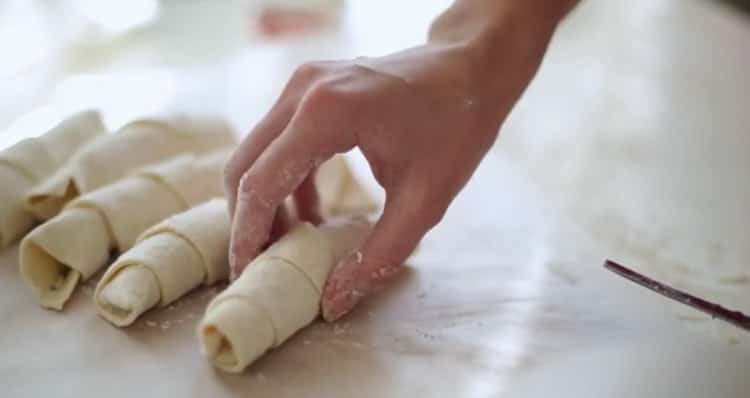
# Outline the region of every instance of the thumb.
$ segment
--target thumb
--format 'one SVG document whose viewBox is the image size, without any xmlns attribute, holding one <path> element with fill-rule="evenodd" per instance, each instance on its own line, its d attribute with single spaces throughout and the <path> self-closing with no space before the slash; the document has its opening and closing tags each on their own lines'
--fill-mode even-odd
<svg viewBox="0 0 750 398">
<path fill-rule="evenodd" d="M 419 242 L 430 229 L 439 222 L 445 212 L 445 207 L 435 206 L 436 201 L 426 206 L 415 205 L 422 202 L 402 194 L 395 200 L 386 202 L 383 213 L 371 233 L 360 248 L 342 260 L 334 269 L 329 277 L 325 287 L 321 304 L 324 319 L 329 322 L 334 321 L 347 313 L 364 297 L 382 287 L 386 282 L 400 271 L 403 263 L 414 250 Z"/>
</svg>

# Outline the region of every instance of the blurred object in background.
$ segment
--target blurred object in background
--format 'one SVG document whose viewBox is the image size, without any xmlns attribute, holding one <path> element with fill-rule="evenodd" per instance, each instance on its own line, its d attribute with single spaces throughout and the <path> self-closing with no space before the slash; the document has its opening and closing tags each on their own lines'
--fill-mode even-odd
<svg viewBox="0 0 750 398">
<path fill-rule="evenodd" d="M 750 0 L 723 0 L 726 2 L 736 7 L 741 11 L 743 11 L 746 15 L 750 14 Z"/>
<path fill-rule="evenodd" d="M 136 28 L 145 26 L 157 19 L 160 9 L 160 3 L 156 0 L 100 1 L 102 0 L 74 0 L 73 4 L 76 10 L 80 13 L 92 24 L 94 28 L 102 33 L 114 35 L 121 34 Z"/>
<path fill-rule="evenodd" d="M 322 30 L 335 25 L 344 6 L 344 0 L 262 0 L 251 7 L 251 29 L 264 37 L 271 38 L 301 35 Z"/>
<path fill-rule="evenodd" d="M 159 15 L 160 5 L 159 0 L 130 0 L 126 2 L 93 0 L 73 0 L 62 2 L 45 2 L 33 0 L 12 0 L 0 3 L 0 52 L 5 55 L 0 66 L 0 78 L 7 78 L 43 62 L 48 61 L 69 44 L 76 41 L 87 41 L 118 36 L 154 22 Z"/>
</svg>

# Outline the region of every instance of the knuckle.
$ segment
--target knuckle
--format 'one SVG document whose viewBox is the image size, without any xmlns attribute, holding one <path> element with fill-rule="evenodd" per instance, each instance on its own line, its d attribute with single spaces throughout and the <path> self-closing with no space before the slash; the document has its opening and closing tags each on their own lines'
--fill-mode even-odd
<svg viewBox="0 0 750 398">
<path fill-rule="evenodd" d="M 451 195 L 440 188 L 427 184 L 423 184 L 422 188 L 417 190 L 417 200 L 415 200 L 415 219 L 421 226 L 428 230 L 440 223 L 443 219 L 450 203 Z"/>
<path fill-rule="evenodd" d="M 330 82 L 321 82 L 314 85 L 310 90 L 307 96 L 307 105 L 312 106 L 328 106 L 339 103 L 342 98 L 342 92 L 336 86 L 336 85 Z"/>
<path fill-rule="evenodd" d="M 372 72 L 369 68 L 363 66 L 356 63 L 351 63 L 344 66 L 339 70 L 346 76 L 355 77 L 360 77 Z"/>
<path fill-rule="evenodd" d="M 304 82 L 309 81 L 313 79 L 321 73 L 323 68 L 321 64 L 314 62 L 308 62 L 299 66 L 294 72 L 292 77 L 292 81 L 299 82 Z"/>
<path fill-rule="evenodd" d="M 445 215 L 447 208 L 439 204 L 434 203 L 430 203 L 422 207 L 422 208 L 419 212 L 418 218 L 420 222 L 426 229 L 430 229 L 437 225 L 441 222 Z"/>
</svg>

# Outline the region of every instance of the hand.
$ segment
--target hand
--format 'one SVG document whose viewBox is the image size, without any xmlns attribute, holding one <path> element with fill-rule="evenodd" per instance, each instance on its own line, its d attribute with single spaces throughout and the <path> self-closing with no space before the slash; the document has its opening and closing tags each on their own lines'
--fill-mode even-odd
<svg viewBox="0 0 750 398">
<path fill-rule="evenodd" d="M 335 154 L 359 147 L 367 160 L 377 181 L 387 191 L 384 211 L 372 232 L 360 248 L 336 266 L 327 282 L 322 303 L 323 315 L 326 320 L 335 320 L 353 308 L 361 298 L 374 291 L 399 271 L 401 265 L 428 231 L 440 221 L 452 200 L 466 183 L 497 136 L 499 127 L 537 69 L 551 32 L 537 40 L 516 34 L 515 25 L 507 25 L 509 30 L 497 29 L 491 47 L 484 41 L 456 43 L 437 41 L 382 58 L 359 58 L 351 61 L 311 63 L 298 68 L 271 110 L 244 141 L 226 168 L 226 187 L 233 218 L 230 263 L 234 280 L 268 242 L 272 229 L 282 229 L 286 218 L 283 203 L 287 196 L 293 195 L 300 218 L 318 222 L 316 191 L 312 179 L 315 167 Z"/>
</svg>

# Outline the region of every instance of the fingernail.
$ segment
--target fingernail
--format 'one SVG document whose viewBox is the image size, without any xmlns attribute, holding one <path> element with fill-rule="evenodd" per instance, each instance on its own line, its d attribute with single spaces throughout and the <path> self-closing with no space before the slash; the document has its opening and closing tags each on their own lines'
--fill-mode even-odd
<svg viewBox="0 0 750 398">
<path fill-rule="evenodd" d="M 361 254 L 354 253 L 346 259 L 340 262 L 334 269 L 324 292 L 323 316 L 326 321 L 332 321 L 340 318 L 349 312 L 366 296 L 371 293 L 379 290 L 384 286 L 386 281 L 400 272 L 401 266 L 385 265 L 370 271 L 364 265 L 361 258 Z"/>
<path fill-rule="evenodd" d="M 323 308 L 323 318 L 329 322 L 338 319 L 347 313 L 354 307 L 364 294 L 363 292 L 354 286 L 355 282 L 347 268 L 346 263 L 341 263 L 336 269 L 324 292 Z"/>
<path fill-rule="evenodd" d="M 350 312 L 352 308 L 354 308 L 361 298 L 364 297 L 364 293 L 354 290 L 340 292 L 323 307 L 323 316 L 326 321 L 330 322 L 338 319 Z"/>
</svg>

